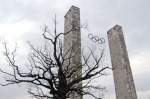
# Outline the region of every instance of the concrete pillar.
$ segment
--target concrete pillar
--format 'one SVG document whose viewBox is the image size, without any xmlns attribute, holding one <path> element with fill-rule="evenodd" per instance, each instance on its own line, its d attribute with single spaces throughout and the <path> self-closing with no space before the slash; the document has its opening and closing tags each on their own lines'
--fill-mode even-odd
<svg viewBox="0 0 150 99">
<path fill-rule="evenodd" d="M 64 36 L 64 53 L 68 53 L 67 52 L 72 46 L 72 51 L 69 52 L 69 56 L 71 52 L 72 55 L 76 55 L 75 56 L 71 58 L 71 63 L 70 67 L 77 66 L 79 66 L 81 63 L 81 39 L 80 24 L 80 9 L 78 7 L 72 6 L 69 10 L 65 16 L 65 21 Z M 72 99 L 82 99 L 83 97 L 74 93 L 72 93 L 70 97 Z M 74 77 L 71 78 L 82 76 L 82 69 L 80 69 L 77 71 L 79 72 L 72 76 Z M 81 83 L 76 86 L 82 86 L 82 83 Z"/>
<path fill-rule="evenodd" d="M 116 99 L 137 99 L 137 98 L 134 82 L 131 69 L 130 66 L 130 64 L 127 51 L 124 38 L 123 34 L 122 27 L 118 25 L 115 26 L 107 32 L 108 36 L 108 39 L 110 51 L 111 60 L 113 69 L 113 73 L 115 86 L 116 95 Z"/>
</svg>

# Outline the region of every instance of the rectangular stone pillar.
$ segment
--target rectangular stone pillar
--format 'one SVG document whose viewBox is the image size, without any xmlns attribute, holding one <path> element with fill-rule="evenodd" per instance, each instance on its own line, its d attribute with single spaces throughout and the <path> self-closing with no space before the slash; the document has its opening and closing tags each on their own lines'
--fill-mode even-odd
<svg viewBox="0 0 150 99">
<path fill-rule="evenodd" d="M 113 70 L 114 80 L 116 95 L 116 99 L 137 99 L 137 98 L 134 82 L 130 66 L 130 64 L 127 51 L 124 38 L 123 34 L 122 27 L 118 25 L 115 26 L 107 32 L 108 36 L 109 47 L 110 49 L 110 53 L 112 65 Z"/>
<path fill-rule="evenodd" d="M 69 52 L 68 56 L 69 55 L 71 54 L 74 56 L 71 59 L 71 60 L 70 64 L 71 63 L 70 67 L 73 68 L 71 67 L 75 68 L 72 66 L 79 66 L 81 63 L 81 39 L 80 24 L 80 9 L 78 7 L 72 6 L 69 10 L 65 16 L 65 21 L 64 36 L 64 53 L 68 53 L 68 50 Z M 70 97 L 70 99 L 82 99 L 82 96 L 80 95 L 78 95 L 74 93 L 72 93 Z M 75 76 L 76 77 L 82 76 L 82 69 L 78 69 L 78 72 L 72 76 L 72 78 L 73 80 Z M 81 83 L 76 86 L 82 86 L 82 83 Z M 68 49 L 72 49 L 70 50 Z"/>
</svg>

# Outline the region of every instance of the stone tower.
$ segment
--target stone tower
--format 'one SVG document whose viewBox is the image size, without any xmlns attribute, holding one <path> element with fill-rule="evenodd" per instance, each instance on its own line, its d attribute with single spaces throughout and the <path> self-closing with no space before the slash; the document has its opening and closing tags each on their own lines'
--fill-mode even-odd
<svg viewBox="0 0 150 99">
<path fill-rule="evenodd" d="M 64 53 L 67 53 L 69 50 L 69 55 L 71 54 L 75 56 L 71 58 L 71 62 L 69 63 L 71 63 L 70 68 L 73 68 L 71 67 L 76 68 L 73 66 L 79 66 L 81 63 L 81 39 L 80 24 L 80 9 L 78 7 L 72 6 L 69 10 L 65 16 L 64 35 Z M 83 96 L 78 95 L 74 93 L 72 93 L 70 97 L 70 99 L 83 99 Z M 82 76 L 82 69 L 78 69 L 78 73 L 75 74 L 71 77 L 74 78 L 72 77 L 77 77 Z M 82 86 L 82 83 L 80 83 L 76 86 Z M 70 50 L 71 49 L 73 50 Z"/>
<path fill-rule="evenodd" d="M 118 25 L 115 26 L 107 32 L 108 36 L 109 45 L 110 51 L 111 60 L 113 69 L 114 80 L 115 86 L 116 95 L 116 99 L 137 99 L 137 98 L 134 82 L 130 66 L 130 61 L 129 63 L 128 55 L 123 34 L 122 27 Z"/>
</svg>

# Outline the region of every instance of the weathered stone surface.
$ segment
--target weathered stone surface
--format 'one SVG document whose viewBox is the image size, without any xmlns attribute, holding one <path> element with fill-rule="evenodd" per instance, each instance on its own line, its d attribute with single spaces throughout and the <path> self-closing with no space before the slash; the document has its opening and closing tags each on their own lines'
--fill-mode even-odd
<svg viewBox="0 0 150 99">
<path fill-rule="evenodd" d="M 75 56 L 71 58 L 71 66 L 69 67 L 78 66 L 81 64 L 81 39 L 80 24 L 80 9 L 78 7 L 72 6 L 69 10 L 65 16 L 65 23 L 64 34 L 65 32 L 64 37 L 64 53 L 67 53 L 69 51 L 69 53 L 71 53 L 72 55 L 76 55 Z M 83 99 L 83 96 L 82 96 L 72 93 L 70 97 L 70 99 Z M 78 76 L 82 76 L 82 69 L 79 69 L 78 73 L 73 76 L 74 77 Z M 78 85 L 78 86 L 82 86 L 82 83 L 81 83 L 79 84 Z M 72 51 L 71 51 L 68 50 L 72 47 Z M 71 54 L 67 54 L 69 55 Z"/>
<path fill-rule="evenodd" d="M 114 80 L 115 86 L 116 95 L 116 99 L 137 99 L 137 97 L 134 83 L 132 74 L 130 66 L 130 64 L 127 51 L 124 38 L 123 34 L 122 27 L 118 25 L 115 26 L 107 32 L 108 36 L 109 45 L 110 51 L 111 60 L 113 69 Z"/>
</svg>

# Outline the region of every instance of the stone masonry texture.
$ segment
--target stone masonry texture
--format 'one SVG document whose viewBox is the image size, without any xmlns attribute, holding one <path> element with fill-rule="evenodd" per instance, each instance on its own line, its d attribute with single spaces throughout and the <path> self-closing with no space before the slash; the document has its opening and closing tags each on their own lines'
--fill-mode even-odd
<svg viewBox="0 0 150 99">
<path fill-rule="evenodd" d="M 71 54 L 75 56 L 71 58 L 71 66 L 69 67 L 78 66 L 81 64 L 81 39 L 80 24 L 80 9 L 78 7 L 72 6 L 66 14 L 65 16 L 64 33 L 64 53 L 67 53 L 71 47 L 72 49 L 73 50 L 68 53 L 70 53 L 69 55 Z M 83 96 L 75 94 L 76 93 L 73 93 L 71 94 L 69 99 L 83 99 Z M 74 77 L 78 76 L 82 76 L 82 69 L 79 69 L 77 74 L 75 75 L 74 76 Z M 82 83 L 80 83 L 76 86 L 82 86 Z M 71 32 L 68 32 L 69 31 Z"/>
<path fill-rule="evenodd" d="M 122 28 L 121 26 L 117 25 L 116 25 L 107 32 L 109 45 L 110 51 L 111 60 L 112 64 L 114 80 L 116 95 L 116 99 L 137 99 L 137 98 L 134 82 L 131 69 L 129 60 L 127 51 L 126 47 L 123 33 Z"/>
</svg>

